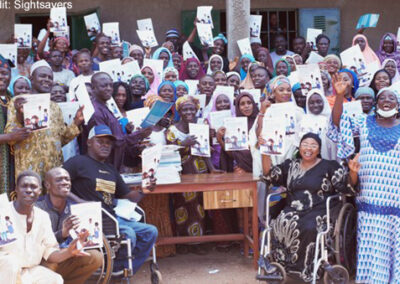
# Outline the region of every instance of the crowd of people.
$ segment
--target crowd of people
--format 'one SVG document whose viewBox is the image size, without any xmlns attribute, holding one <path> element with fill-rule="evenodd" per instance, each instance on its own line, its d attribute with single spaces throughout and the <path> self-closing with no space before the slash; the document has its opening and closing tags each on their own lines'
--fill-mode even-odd
<svg viewBox="0 0 400 284">
<path fill-rule="evenodd" d="M 374 52 L 363 33 L 356 34 L 351 45 L 359 45 L 366 63 L 377 63 L 381 68 L 374 74 L 369 86 L 360 87 L 357 74 L 344 65 L 338 55 L 329 53 L 330 39 L 323 33 L 316 38 L 316 53 L 322 58 L 318 63 L 323 91 L 311 88 L 305 96 L 300 83 L 288 78 L 299 66 L 307 64 L 312 48 L 302 36 L 296 37 L 290 47 L 284 34 L 274 36 L 274 51 L 263 47 L 259 38 L 250 38 L 252 53 L 234 59 L 227 57 L 227 45 L 235 45 L 221 33 L 215 37 L 213 47 L 197 48 L 193 42 L 196 34 L 196 21 L 191 35 L 186 38 L 175 29 L 168 30 L 161 47 L 154 50 L 132 43 L 124 56 L 123 46 L 111 44 L 111 39 L 103 33 L 96 34 L 91 49 L 71 50 L 68 38 L 52 36 L 50 21 L 46 33 L 34 49 L 18 48 L 17 67 L 0 55 L 0 145 L 1 151 L 0 192 L 9 194 L 16 221 L 15 229 L 19 237 L 16 244 L 0 248 L 0 277 L 4 283 L 16 283 L 17 279 L 35 283 L 83 283 L 102 263 L 102 256 L 97 250 L 81 251 L 68 232 L 80 222 L 70 211 L 71 204 L 99 200 L 103 208 L 113 215 L 117 199 L 128 199 L 143 205 L 152 226 L 116 216 L 121 230 L 132 241 L 133 273 L 137 272 L 149 254 L 158 236 L 198 236 L 210 233 L 234 233 L 249 224 L 238 223 L 239 213 L 235 209 L 204 211 L 201 194 L 194 192 L 166 195 L 144 195 L 148 189 L 131 190 L 120 174 L 141 172 L 141 153 L 147 146 L 174 144 L 180 146 L 182 174 L 198 174 L 232 172 L 237 174 L 248 173 L 261 177 L 258 187 L 259 219 L 260 228 L 265 225 L 264 207 L 266 194 L 280 187 L 286 188 L 286 196 L 282 196 L 283 206 L 272 221 L 273 232 L 272 243 L 278 250 L 273 254 L 274 260 L 305 281 L 312 281 L 313 257 L 316 236 L 326 223 L 326 198 L 338 192 L 354 198 L 358 214 L 356 283 L 400 283 L 400 200 L 398 192 L 400 185 L 400 96 L 392 86 L 400 80 L 400 55 L 395 34 L 385 33 Z M 269 126 L 266 117 L 272 105 L 289 102 L 293 107 L 291 118 L 295 136 L 299 136 L 302 123 L 308 119 L 322 120 L 325 124 L 299 137 L 286 139 L 282 155 L 267 155 L 259 150 L 266 143 L 264 133 Z M 211 120 L 212 112 L 229 111 L 232 117 L 242 117 L 247 120 L 248 149 L 226 151 L 225 126 L 214 128 Z M 24 94 L 43 94 L 50 93 L 50 116 L 46 128 L 33 131 L 24 126 Z M 127 111 L 146 107 L 151 108 L 157 100 L 174 104 L 156 125 L 143 129 L 128 120 Z M 79 108 L 71 121 L 65 124 L 60 103 L 76 101 L 75 92 L 81 84 L 85 85 L 95 112 L 88 122 L 84 118 L 85 104 Z M 136 60 L 141 71 L 126 82 L 115 80 L 108 73 L 99 71 L 99 63 L 120 58 L 122 65 Z M 196 156 L 191 150 L 200 138 L 190 134 L 189 125 L 194 123 L 208 124 L 211 157 Z M 207 250 L 200 244 L 160 247 L 162 256 L 182 253 L 206 254 Z M 361 100 L 362 113 L 352 117 L 344 109 L 344 104 Z M 146 58 L 163 60 L 163 71 L 161 77 L 153 66 L 144 64 Z M 182 45 L 187 40 L 197 56 L 183 60 Z M 117 119 L 107 106 L 109 98 L 114 98 L 122 117 Z M 234 97 L 217 90 L 217 86 L 231 86 L 234 90 Z M 198 80 L 194 97 L 186 80 Z M 217 249 L 229 249 L 231 242 L 217 243 Z M 201 108 L 197 94 L 206 95 L 205 106 Z M 340 205 L 336 203 L 332 215 L 334 219 Z M 254 96 L 252 90 L 258 90 L 260 97 Z"/>
</svg>

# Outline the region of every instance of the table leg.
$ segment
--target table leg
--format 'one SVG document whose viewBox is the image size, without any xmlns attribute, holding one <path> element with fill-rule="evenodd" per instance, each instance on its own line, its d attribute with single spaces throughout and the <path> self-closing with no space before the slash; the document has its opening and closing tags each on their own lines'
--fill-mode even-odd
<svg viewBox="0 0 400 284">
<path fill-rule="evenodd" d="M 246 207 L 244 208 L 243 209 L 243 233 L 245 238 L 244 243 L 244 254 L 246 258 L 248 257 L 249 253 L 249 243 L 246 239 L 246 238 L 249 234 L 249 219 L 248 208 Z"/>
<path fill-rule="evenodd" d="M 257 183 L 255 183 L 253 190 L 253 195 L 252 222 L 253 242 L 253 252 L 254 250 L 253 264 L 256 269 L 258 268 L 258 263 L 257 263 L 259 256 L 259 242 L 258 221 L 258 200 L 257 187 Z"/>
</svg>

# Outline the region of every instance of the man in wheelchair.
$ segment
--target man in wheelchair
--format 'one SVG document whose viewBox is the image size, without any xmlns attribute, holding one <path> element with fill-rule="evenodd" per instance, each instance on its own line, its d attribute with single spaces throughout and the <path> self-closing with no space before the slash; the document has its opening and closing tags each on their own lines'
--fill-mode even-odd
<svg viewBox="0 0 400 284">
<path fill-rule="evenodd" d="M 126 185 L 118 171 L 113 165 L 106 163 L 107 158 L 110 157 L 115 139 L 109 127 L 105 125 L 97 125 L 92 128 L 89 133 L 87 142 L 88 150 L 86 155 L 79 155 L 72 158 L 65 162 L 63 166 L 70 174 L 72 186 L 70 195 L 79 202 L 90 201 L 101 201 L 102 207 L 115 217 L 118 221 L 121 233 L 131 240 L 132 255 L 134 258 L 132 262 L 132 273 L 135 274 L 148 257 L 153 246 L 157 238 L 158 232 L 155 226 L 121 218 L 115 214 L 114 209 L 116 205 L 116 198 L 123 199 L 127 199 L 133 202 L 139 202 L 144 196 L 143 192 L 133 191 Z"/>
<path fill-rule="evenodd" d="M 61 248 L 67 247 L 72 240 L 68 233 L 72 229 L 77 229 L 79 224 L 78 217 L 71 215 L 70 205 L 76 203 L 68 198 L 71 187 L 71 181 L 68 172 L 62 168 L 53 168 L 46 173 L 44 184 L 47 190 L 47 194 L 39 201 L 34 205 L 48 213 L 51 221 L 52 229 Z M 65 284 L 82 284 L 102 265 L 103 255 L 100 251 L 94 249 L 84 251 L 90 255 L 78 258 L 71 258 L 57 265 L 54 270 L 62 276 Z M 52 263 L 47 266 L 53 267 Z"/>
<path fill-rule="evenodd" d="M 328 197 L 339 193 L 354 194 L 353 183 L 357 180 L 358 164 L 355 160 L 349 162 L 350 173 L 336 161 L 323 160 L 320 155 L 321 141 L 317 134 L 308 133 L 303 136 L 300 142 L 299 151 L 296 159 L 289 159 L 278 165 L 271 167 L 271 158 L 267 155 L 262 155 L 263 173 L 263 179 L 268 185 L 284 186 L 288 190 L 284 207 L 276 218 L 268 225 L 272 228 L 270 240 L 271 247 L 268 254 L 266 265 L 260 260 L 260 266 L 268 266 L 269 262 L 274 262 L 275 268 L 284 269 L 288 273 L 306 282 L 312 281 L 314 265 L 313 266 L 317 233 L 327 230 L 327 214 L 326 201 Z M 336 221 L 340 208 L 340 203 L 336 200 L 332 200 L 331 207 L 332 211 L 330 219 Z M 265 220 L 267 225 L 269 220 Z M 265 255 L 262 250 L 261 255 Z M 331 225 L 335 223 L 330 221 Z M 268 274 L 267 270 L 264 275 Z"/>
</svg>

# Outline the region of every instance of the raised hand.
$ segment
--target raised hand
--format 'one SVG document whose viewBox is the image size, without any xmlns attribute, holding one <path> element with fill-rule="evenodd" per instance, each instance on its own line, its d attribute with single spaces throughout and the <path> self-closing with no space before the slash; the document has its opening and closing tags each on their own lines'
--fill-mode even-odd
<svg viewBox="0 0 400 284">
<path fill-rule="evenodd" d="M 260 113 L 265 114 L 266 110 L 271 106 L 271 102 L 267 99 L 266 99 L 261 103 L 260 112 Z"/>
<path fill-rule="evenodd" d="M 344 97 L 347 91 L 350 86 L 350 82 L 348 81 L 343 81 L 340 77 L 338 73 L 337 73 L 332 76 L 332 84 L 336 94 L 338 96 Z"/>
<path fill-rule="evenodd" d="M 83 113 L 84 105 L 83 105 L 81 106 L 80 106 L 75 115 L 74 119 L 74 123 L 78 126 L 80 126 L 84 121 L 84 117 Z"/>
<path fill-rule="evenodd" d="M 197 137 L 193 135 L 189 135 L 184 141 L 182 141 L 181 145 L 186 147 L 187 146 L 192 146 L 196 144 L 197 143 L 198 143 L 196 138 Z"/>
</svg>

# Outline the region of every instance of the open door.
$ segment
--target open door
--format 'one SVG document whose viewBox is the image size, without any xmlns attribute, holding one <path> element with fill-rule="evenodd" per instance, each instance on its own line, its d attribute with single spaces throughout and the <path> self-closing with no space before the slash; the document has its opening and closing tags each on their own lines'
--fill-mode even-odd
<svg viewBox="0 0 400 284">
<path fill-rule="evenodd" d="M 87 48 L 90 50 L 92 46 L 92 43 L 88 35 L 85 24 L 84 20 L 84 16 L 89 14 L 96 13 L 98 13 L 97 14 L 100 20 L 100 8 L 96 8 L 90 9 L 83 12 L 75 13 L 71 15 L 71 43 L 72 49 L 78 49 Z"/>
</svg>

